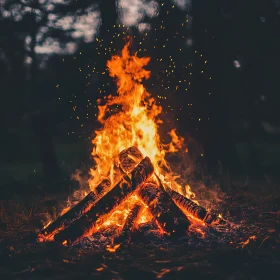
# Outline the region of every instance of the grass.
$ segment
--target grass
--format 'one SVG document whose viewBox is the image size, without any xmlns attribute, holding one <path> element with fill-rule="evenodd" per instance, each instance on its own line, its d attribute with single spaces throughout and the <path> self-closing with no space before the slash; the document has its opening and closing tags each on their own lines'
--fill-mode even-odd
<svg viewBox="0 0 280 280">
<path fill-rule="evenodd" d="M 5 237 L 9 236 L 9 238 L 17 236 L 19 232 L 23 233 L 32 231 L 34 226 L 37 223 L 31 224 L 34 222 L 34 218 L 37 214 L 37 208 L 34 204 L 30 204 L 19 200 L 15 200 L 13 201 L 0 201 L 0 222 L 2 230 L 0 232 L 0 236 Z"/>
<path fill-rule="evenodd" d="M 20 196 L 16 196 L 11 200 L 0 201 L 0 237 L 5 238 L 18 238 L 30 233 L 38 233 L 38 231 L 42 229 L 45 224 L 50 221 L 55 219 L 62 209 L 67 206 L 67 200 L 70 193 L 59 193 L 55 195 L 35 195 L 30 192 Z"/>
</svg>

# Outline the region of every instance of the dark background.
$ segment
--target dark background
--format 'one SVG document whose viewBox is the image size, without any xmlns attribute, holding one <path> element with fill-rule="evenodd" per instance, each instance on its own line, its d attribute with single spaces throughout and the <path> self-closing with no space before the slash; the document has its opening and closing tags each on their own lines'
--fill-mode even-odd
<svg viewBox="0 0 280 280">
<path fill-rule="evenodd" d="M 175 127 L 187 139 L 198 176 L 202 173 L 217 177 L 221 174 L 242 174 L 250 178 L 272 176 L 277 174 L 280 163 L 278 159 L 280 154 L 279 81 L 280 17 L 278 0 L 243 0 L 143 1 L 131 12 L 128 6 L 133 7 L 135 1 L 95 0 L 70 1 L 38 0 L 0 0 L 0 32 L 1 136 L 0 155 L 1 195 L 23 191 L 27 188 L 34 191 L 75 172 L 76 168 L 87 168 L 91 163 L 90 155 L 93 132 L 98 126 L 96 119 L 97 109 L 95 100 L 114 91 L 114 83 L 105 72 L 107 59 L 122 49 L 126 34 L 134 37 L 133 49 L 140 56 L 151 56 L 149 68 L 152 72 L 151 79 L 144 84 L 163 107 L 166 126 Z"/>
</svg>

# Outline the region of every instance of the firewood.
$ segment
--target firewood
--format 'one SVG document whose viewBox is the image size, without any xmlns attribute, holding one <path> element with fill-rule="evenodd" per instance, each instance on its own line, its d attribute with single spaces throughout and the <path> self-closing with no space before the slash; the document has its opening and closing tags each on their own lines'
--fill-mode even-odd
<svg viewBox="0 0 280 280">
<path fill-rule="evenodd" d="M 129 242 L 130 239 L 136 225 L 138 216 L 143 205 L 139 202 L 137 202 L 132 208 L 129 213 L 127 217 L 124 225 L 119 235 L 114 239 L 114 243 L 115 245 L 120 244 L 124 242 Z"/>
<path fill-rule="evenodd" d="M 185 197 L 180 194 L 169 188 L 166 188 L 166 190 L 176 204 L 184 211 L 199 219 L 207 224 L 216 223 L 222 224 L 226 222 L 215 213 L 211 211 L 208 211 L 203 207 L 197 204 L 191 200 Z"/>
<path fill-rule="evenodd" d="M 139 163 L 143 158 L 143 155 L 137 147 L 133 146 L 122 151 L 118 156 L 120 169 L 125 173 L 129 173 L 134 169 L 135 165 Z"/>
<path fill-rule="evenodd" d="M 166 191 L 160 186 L 155 183 L 151 182 L 147 182 L 140 187 L 138 193 L 139 197 L 147 204 L 151 213 L 157 221 L 159 225 L 164 231 L 168 235 L 171 237 L 179 237 L 184 235 L 188 229 L 190 222 L 184 214 L 173 201 Z"/>
<path fill-rule="evenodd" d="M 71 244 L 76 242 L 81 238 L 89 235 L 95 231 L 97 225 L 101 225 L 105 220 L 106 217 L 119 205 L 127 198 L 142 184 L 151 176 L 154 170 L 151 162 L 149 158 L 145 157 L 132 172 L 127 175 L 123 177 L 123 179 L 95 204 L 94 207 L 79 219 L 72 223 L 68 228 L 54 236 L 54 240 L 60 242 L 64 244 Z"/>
<path fill-rule="evenodd" d="M 178 193 L 173 190 L 169 188 L 166 188 L 166 190 L 171 197 L 174 202 L 182 209 L 186 212 L 197 218 L 203 221 L 207 213 L 206 209 L 204 207 L 200 206 L 191 200 Z"/>
<path fill-rule="evenodd" d="M 39 238 L 44 238 L 44 237 L 49 240 L 53 237 L 54 234 L 56 234 L 67 227 L 73 222 L 78 219 L 84 214 L 90 210 L 92 206 L 96 204 L 96 203 L 109 189 L 111 184 L 109 180 L 105 179 L 101 182 L 101 183 L 82 200 L 73 207 L 67 212 L 59 217 L 52 223 L 47 227 L 40 232 Z"/>
<path fill-rule="evenodd" d="M 70 225 L 73 222 L 78 219 L 84 214 L 89 211 L 94 204 L 109 190 L 111 184 L 108 179 L 104 179 L 101 183 L 82 200 L 73 207 L 67 212 L 59 217 L 47 227 L 40 232 L 39 237 L 38 235 L 39 240 L 52 240 L 53 236 Z M 118 156 L 120 168 L 123 172 L 128 173 L 143 159 L 143 155 L 138 148 L 133 146 L 122 151 Z"/>
</svg>

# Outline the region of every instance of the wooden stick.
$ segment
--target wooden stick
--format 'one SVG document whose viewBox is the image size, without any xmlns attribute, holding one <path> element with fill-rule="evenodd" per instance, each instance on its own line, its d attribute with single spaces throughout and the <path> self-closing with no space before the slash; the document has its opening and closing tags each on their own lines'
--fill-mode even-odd
<svg viewBox="0 0 280 280">
<path fill-rule="evenodd" d="M 214 222 L 216 223 L 220 223 L 221 224 L 226 222 L 221 218 L 219 218 L 217 214 L 211 211 L 208 211 L 203 207 L 197 204 L 191 200 L 185 197 L 180 194 L 169 188 L 166 188 L 167 193 L 170 195 L 172 199 L 179 207 L 180 208 L 187 213 L 188 213 L 202 221 L 206 223 L 206 224 L 210 224 Z"/>
<path fill-rule="evenodd" d="M 55 234 L 66 228 L 73 222 L 78 219 L 84 214 L 88 212 L 92 207 L 109 189 L 111 184 L 109 180 L 105 179 L 92 191 L 82 200 L 74 206 L 67 212 L 59 217 L 52 223 L 49 226 L 42 230 L 38 237 L 41 239 L 51 240 Z"/>
<path fill-rule="evenodd" d="M 207 213 L 206 209 L 204 207 L 200 206 L 191 200 L 178 193 L 173 190 L 169 188 L 166 188 L 167 193 L 171 196 L 172 200 L 182 209 L 193 216 L 203 221 Z"/>
<path fill-rule="evenodd" d="M 54 236 L 54 240 L 60 242 L 64 244 L 71 244 L 76 242 L 81 238 L 89 235 L 93 233 L 96 229 L 96 225 L 102 224 L 107 216 L 114 211 L 117 206 L 118 206 L 127 198 L 142 184 L 152 175 L 154 170 L 151 162 L 149 158 L 145 157 L 133 171 L 122 179 L 120 182 L 103 197 L 84 215 L 78 220 L 71 224 L 68 228 Z"/>
<path fill-rule="evenodd" d="M 38 240 L 42 241 L 47 240 L 52 240 L 54 235 L 68 227 L 71 223 L 80 218 L 83 214 L 87 213 L 96 202 L 109 190 L 111 184 L 109 180 L 105 179 L 92 191 L 82 200 L 74 206 L 67 212 L 59 217 L 57 219 L 44 229 L 42 230 L 38 236 Z M 132 147 L 126 149 L 121 152 L 118 157 L 119 161 L 119 166 L 121 170 L 125 173 L 131 172 L 136 165 L 144 158 L 142 154 L 137 147 L 132 146 Z"/>
<path fill-rule="evenodd" d="M 141 199 L 149 206 L 149 210 L 156 220 L 159 225 L 164 231 L 168 235 L 171 237 L 179 237 L 184 235 L 188 229 L 190 222 L 184 214 L 173 201 L 166 191 L 162 187 L 152 182 L 148 182 L 139 188 L 138 194 Z"/>
</svg>

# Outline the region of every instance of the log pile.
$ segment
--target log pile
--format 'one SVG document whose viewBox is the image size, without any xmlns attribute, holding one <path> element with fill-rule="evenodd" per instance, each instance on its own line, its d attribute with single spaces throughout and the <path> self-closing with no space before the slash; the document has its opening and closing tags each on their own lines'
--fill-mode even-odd
<svg viewBox="0 0 280 280">
<path fill-rule="evenodd" d="M 96 232 L 99 228 L 114 211 L 121 204 L 132 195 L 137 195 L 139 201 L 131 208 L 124 225 L 118 236 L 114 240 L 115 244 L 123 242 L 130 239 L 131 232 L 135 229 L 137 220 L 141 209 L 146 206 L 153 217 L 157 225 L 167 237 L 177 238 L 186 234 L 191 223 L 189 218 L 193 217 L 207 224 L 210 224 L 217 219 L 216 215 L 207 211 L 201 206 L 192 201 L 169 188 L 164 188 L 154 170 L 152 163 L 148 157 L 144 158 L 141 152 L 135 147 L 130 147 L 119 154 L 117 161 L 117 165 L 118 171 L 122 174 L 122 178 L 113 187 L 109 180 L 105 179 L 79 203 L 40 232 L 39 236 L 39 240 L 53 240 L 61 243 L 65 245 L 74 244 L 83 238 Z"/>
</svg>

